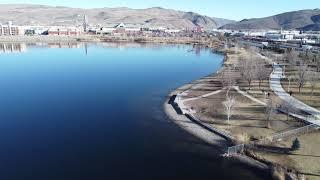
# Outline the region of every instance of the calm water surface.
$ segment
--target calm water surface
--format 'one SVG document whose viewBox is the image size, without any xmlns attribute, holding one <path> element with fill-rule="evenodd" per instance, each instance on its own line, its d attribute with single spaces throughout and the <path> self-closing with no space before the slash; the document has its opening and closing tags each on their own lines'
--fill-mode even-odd
<svg viewBox="0 0 320 180">
<path fill-rule="evenodd" d="M 215 148 L 207 145 L 200 140 L 190 135 L 178 127 L 165 116 L 162 107 L 168 93 L 172 90 L 186 83 L 204 76 L 216 71 L 221 67 L 223 57 L 213 53 L 206 49 L 195 49 L 191 46 L 179 45 L 105 44 L 79 44 L 72 48 L 66 48 L 60 45 L 28 45 L 0 46 L 0 179 L 28 179 L 32 180 L 57 179 L 144 179 L 148 180 L 155 179 L 260 179 L 249 170 L 239 165 L 228 162 L 215 155 Z M 23 51 L 19 53 L 10 51 Z"/>
</svg>

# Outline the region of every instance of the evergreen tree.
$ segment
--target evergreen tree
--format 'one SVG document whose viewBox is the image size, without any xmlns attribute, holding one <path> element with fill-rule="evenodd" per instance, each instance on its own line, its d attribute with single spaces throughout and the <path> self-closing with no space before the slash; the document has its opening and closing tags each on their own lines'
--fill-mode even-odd
<svg viewBox="0 0 320 180">
<path fill-rule="evenodd" d="M 292 151 L 295 151 L 300 149 L 300 142 L 297 137 L 293 142 L 291 148 Z"/>
</svg>

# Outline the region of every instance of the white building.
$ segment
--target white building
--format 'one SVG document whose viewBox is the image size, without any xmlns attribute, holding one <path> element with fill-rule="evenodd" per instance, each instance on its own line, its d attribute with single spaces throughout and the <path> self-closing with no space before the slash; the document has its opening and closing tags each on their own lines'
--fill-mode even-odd
<svg viewBox="0 0 320 180">
<path fill-rule="evenodd" d="M 106 34 L 133 34 L 141 32 L 143 25 L 139 24 L 128 24 L 121 23 L 117 24 L 108 24 L 100 28 L 97 33 Z"/>
<path fill-rule="evenodd" d="M 267 38 L 274 41 L 291 41 L 295 39 L 296 37 L 300 36 L 300 31 L 292 30 L 281 30 L 277 32 L 271 31 L 267 32 L 265 36 Z"/>
<path fill-rule="evenodd" d="M 164 31 L 167 33 L 178 33 L 182 31 L 178 29 L 177 29 L 168 29 Z"/>
<path fill-rule="evenodd" d="M 9 21 L 6 25 L 1 25 L 0 23 L 0 35 L 3 36 L 10 36 L 19 35 L 23 35 L 24 33 L 20 26 L 13 25 L 12 22 L 13 21 Z"/>
</svg>

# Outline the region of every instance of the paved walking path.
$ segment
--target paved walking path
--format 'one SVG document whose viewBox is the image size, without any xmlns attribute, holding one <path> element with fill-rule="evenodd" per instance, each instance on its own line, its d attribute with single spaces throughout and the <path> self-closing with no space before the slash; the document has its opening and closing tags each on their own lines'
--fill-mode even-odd
<svg viewBox="0 0 320 180">
<path fill-rule="evenodd" d="M 313 118 L 309 118 L 305 117 L 303 119 L 311 123 L 316 124 L 320 126 L 320 112 L 319 110 L 308 105 L 304 103 L 289 95 L 283 88 L 281 84 L 281 78 L 284 78 L 283 74 L 283 70 L 281 66 L 277 64 L 274 63 L 273 66 L 273 71 L 271 75 L 270 76 L 270 87 L 278 96 L 280 98 L 286 102 L 290 104 L 297 109 L 301 110 L 308 113 L 313 116 Z"/>
<path fill-rule="evenodd" d="M 207 98 L 208 97 L 219 93 L 226 88 L 222 88 L 224 89 L 214 91 L 206 94 L 191 98 L 185 98 L 185 99 L 182 97 L 187 95 L 189 90 L 183 92 L 178 94 L 175 101 L 178 105 L 184 114 L 188 113 L 189 111 L 189 114 L 191 110 L 184 105 L 185 102 L 196 100 L 203 98 Z M 239 86 L 233 86 L 232 88 L 234 89 L 240 94 L 246 97 L 255 102 L 264 106 L 268 105 L 264 102 L 250 95 L 246 92 L 240 90 Z"/>
<path fill-rule="evenodd" d="M 268 105 L 264 102 L 250 95 L 246 92 L 240 90 L 239 86 L 234 86 L 233 88 L 239 93 L 244 96 L 255 102 L 264 106 L 266 106 Z"/>
</svg>

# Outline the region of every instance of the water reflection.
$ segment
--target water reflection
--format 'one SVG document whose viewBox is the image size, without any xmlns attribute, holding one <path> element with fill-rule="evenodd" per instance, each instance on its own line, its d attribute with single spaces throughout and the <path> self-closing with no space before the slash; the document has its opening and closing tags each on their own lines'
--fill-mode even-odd
<svg viewBox="0 0 320 180">
<path fill-rule="evenodd" d="M 24 52 L 28 49 L 27 48 L 26 44 L 22 43 L 16 43 L 18 44 L 12 43 L 0 43 L 0 53 L 19 53 Z"/>
<path fill-rule="evenodd" d="M 95 43 L 75 42 L 59 42 L 55 43 L 0 43 L 0 53 L 19 53 L 26 52 L 28 48 L 33 47 L 54 48 L 72 48 L 72 49 L 76 48 L 78 49 L 83 48 L 84 51 L 87 56 L 88 54 L 88 44 L 93 45 L 99 45 L 100 47 L 109 48 L 119 49 L 123 50 L 131 48 L 147 48 L 157 50 L 164 48 L 163 44 L 161 43 L 146 43 L 124 42 L 101 42 Z M 189 53 L 193 53 L 199 56 L 204 52 L 206 52 L 202 50 L 208 50 L 208 48 L 204 46 L 200 45 L 194 45 L 188 50 L 186 51 Z M 167 44 L 166 47 L 170 47 L 180 49 L 185 47 L 185 45 L 181 44 L 182 45 L 172 44 Z"/>
<path fill-rule="evenodd" d="M 81 48 L 82 46 L 81 44 L 74 42 L 76 43 L 48 43 L 47 46 L 49 48 Z"/>
</svg>

